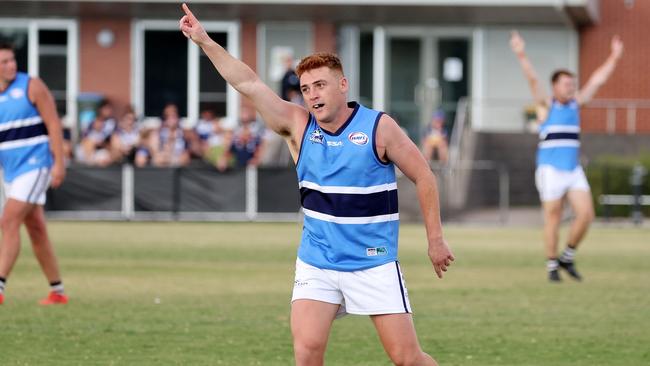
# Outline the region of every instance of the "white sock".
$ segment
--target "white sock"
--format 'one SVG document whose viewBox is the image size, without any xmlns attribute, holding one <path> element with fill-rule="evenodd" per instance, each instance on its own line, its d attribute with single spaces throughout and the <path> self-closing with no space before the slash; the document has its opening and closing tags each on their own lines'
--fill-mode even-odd
<svg viewBox="0 0 650 366">
<path fill-rule="evenodd" d="M 2 278 L 0 278 L 0 294 L 4 293 L 5 288 L 6 284 L 6 279 Z"/>
<path fill-rule="evenodd" d="M 566 262 L 568 263 L 573 262 L 575 255 L 576 251 L 574 248 L 568 247 L 563 251 L 563 252 L 560 258 L 560 259 L 562 262 Z"/>
<path fill-rule="evenodd" d="M 546 264 L 547 270 L 547 271 L 551 272 L 552 271 L 557 270 L 558 266 L 558 260 L 556 259 L 548 259 Z"/>
<path fill-rule="evenodd" d="M 50 283 L 51 291 L 56 293 L 59 294 L 63 294 L 64 292 L 64 287 L 62 282 L 61 281 L 58 281 Z"/>
</svg>

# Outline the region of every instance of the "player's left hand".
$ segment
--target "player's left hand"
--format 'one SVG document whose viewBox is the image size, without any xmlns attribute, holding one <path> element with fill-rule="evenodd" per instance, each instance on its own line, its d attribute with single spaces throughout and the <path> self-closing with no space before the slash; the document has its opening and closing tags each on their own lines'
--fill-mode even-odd
<svg viewBox="0 0 650 366">
<path fill-rule="evenodd" d="M 446 272 L 451 264 L 455 259 L 455 258 L 448 245 L 444 238 L 440 238 L 435 240 L 430 240 L 428 250 L 428 254 L 433 265 L 435 271 L 438 277 L 441 278 L 443 277 L 443 272 Z"/>
<path fill-rule="evenodd" d="M 52 188 L 58 188 L 63 182 L 65 178 L 66 172 L 65 165 L 62 163 L 54 163 L 54 164 L 51 171 L 51 184 L 50 184 Z"/>
</svg>

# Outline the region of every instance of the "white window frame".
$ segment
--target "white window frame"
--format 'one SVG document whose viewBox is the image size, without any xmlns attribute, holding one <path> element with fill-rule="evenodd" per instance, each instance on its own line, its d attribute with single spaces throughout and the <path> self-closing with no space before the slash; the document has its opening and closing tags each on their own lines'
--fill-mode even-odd
<svg viewBox="0 0 650 366">
<path fill-rule="evenodd" d="M 166 31 L 173 30 L 178 31 L 178 21 L 172 20 L 146 20 L 134 19 L 132 23 L 131 46 L 132 67 L 131 78 L 131 89 L 132 103 L 137 114 L 143 115 L 144 111 L 144 32 L 150 30 L 159 30 Z M 200 83 L 199 66 L 200 48 L 188 39 L 188 74 L 187 117 L 189 121 L 197 121 L 199 117 L 199 91 Z M 226 32 L 228 45 L 226 50 L 236 58 L 240 58 L 240 23 L 236 21 L 202 21 L 203 26 L 207 32 Z M 226 90 L 226 118 L 238 121 L 240 95 L 229 83 Z"/>
<path fill-rule="evenodd" d="M 26 29 L 28 33 L 28 63 L 27 67 L 28 73 L 32 76 L 39 77 L 39 41 L 38 32 L 41 30 L 67 30 L 66 87 L 66 115 L 63 123 L 70 127 L 74 126 L 77 119 L 77 104 L 76 102 L 79 90 L 79 78 L 78 74 L 79 66 L 79 48 L 78 21 L 71 19 L 32 19 L 0 18 L 0 24 L 5 28 Z M 72 134 L 76 133 L 76 128 L 71 128 Z"/>
</svg>

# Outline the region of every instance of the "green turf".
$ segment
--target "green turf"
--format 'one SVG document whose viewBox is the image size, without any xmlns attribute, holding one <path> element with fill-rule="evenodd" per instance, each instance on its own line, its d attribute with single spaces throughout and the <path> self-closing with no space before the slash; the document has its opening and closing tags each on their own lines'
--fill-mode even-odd
<svg viewBox="0 0 650 366">
<path fill-rule="evenodd" d="M 46 284 L 27 244 L 9 281 L 6 302 L 0 309 L 0 365 L 289 365 L 293 363 L 288 317 L 296 247 L 300 232 L 300 224 L 78 223 L 50 223 L 71 303 L 63 307 L 39 307 L 35 302 L 47 292 Z M 587 280 L 580 284 L 569 281 L 554 286 L 546 281 L 539 229 L 487 228 L 446 228 L 447 237 L 458 259 L 444 280 L 436 280 L 425 254 L 424 232 L 420 226 L 402 226 L 401 260 L 415 314 L 415 322 L 423 348 L 444 365 L 650 365 L 650 231 L 639 229 L 593 229 L 578 255 L 579 267 Z M 326 359 L 328 365 L 390 365 L 367 317 L 349 316 L 335 322 Z"/>
</svg>

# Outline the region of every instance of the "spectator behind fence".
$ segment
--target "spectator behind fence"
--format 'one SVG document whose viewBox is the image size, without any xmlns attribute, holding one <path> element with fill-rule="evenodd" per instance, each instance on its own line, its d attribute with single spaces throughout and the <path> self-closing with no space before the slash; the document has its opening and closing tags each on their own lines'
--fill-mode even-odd
<svg viewBox="0 0 650 366">
<path fill-rule="evenodd" d="M 163 111 L 163 119 L 159 134 L 159 146 L 157 150 L 159 154 L 154 161 L 154 165 L 159 166 L 170 166 L 168 167 L 184 166 L 188 164 L 190 159 L 189 146 L 184 134 L 183 130 L 180 125 L 180 118 L 177 106 L 171 103 L 166 105 Z"/>
<path fill-rule="evenodd" d="M 446 164 L 448 160 L 448 136 L 447 131 L 444 126 L 445 120 L 444 112 L 440 111 L 436 111 L 433 116 L 431 122 L 427 127 L 422 142 L 422 148 L 423 154 L 428 161 L 438 161 L 443 164 Z"/>
<path fill-rule="evenodd" d="M 159 142 L 159 132 L 158 128 L 147 127 L 140 130 L 139 137 L 139 141 L 135 152 L 134 163 L 136 167 L 156 166 L 155 161 L 158 156 Z"/>
<path fill-rule="evenodd" d="M 128 162 L 132 163 L 134 161 L 136 149 L 138 145 L 140 137 L 139 127 L 137 123 L 137 119 L 133 108 L 129 107 L 119 120 L 117 128 L 111 137 L 110 143 L 113 162 Z"/>
<path fill-rule="evenodd" d="M 220 171 L 226 170 L 228 166 L 233 165 L 240 168 L 248 166 L 258 166 L 263 148 L 262 132 L 256 120 L 256 115 L 254 110 L 248 107 L 243 107 L 241 113 L 240 120 L 240 124 L 233 132 L 230 142 L 221 159 L 218 161 L 217 166 Z"/>
<path fill-rule="evenodd" d="M 106 166 L 112 163 L 112 158 L 110 152 L 110 144 L 111 136 L 115 129 L 116 123 L 113 114 L 113 108 L 109 101 L 103 101 L 97 109 L 95 118 L 84 132 L 77 153 L 77 160 L 82 163 L 95 166 Z"/>
<path fill-rule="evenodd" d="M 212 164 L 217 164 L 224 152 L 228 137 L 228 133 L 224 129 L 220 120 L 211 109 L 206 109 L 201 112 L 200 118 L 195 128 L 195 132 L 199 139 L 201 154 L 204 160 Z"/>
</svg>

